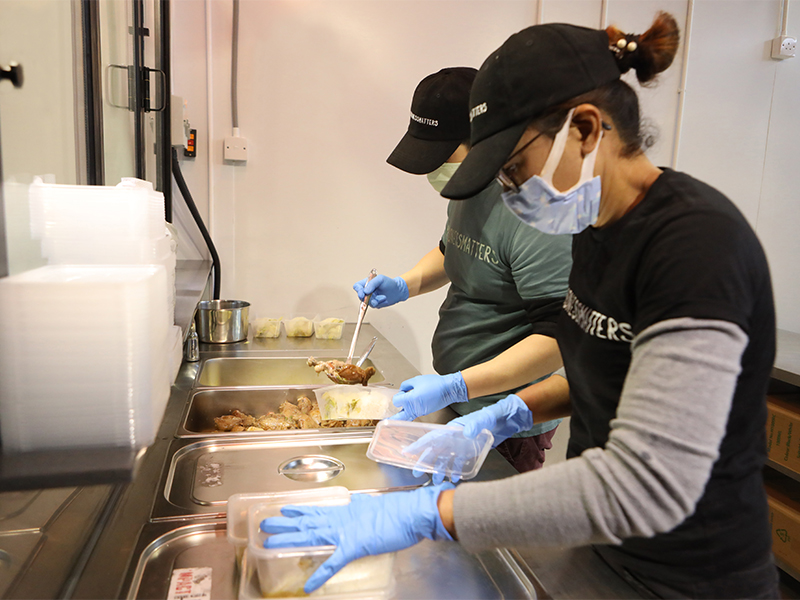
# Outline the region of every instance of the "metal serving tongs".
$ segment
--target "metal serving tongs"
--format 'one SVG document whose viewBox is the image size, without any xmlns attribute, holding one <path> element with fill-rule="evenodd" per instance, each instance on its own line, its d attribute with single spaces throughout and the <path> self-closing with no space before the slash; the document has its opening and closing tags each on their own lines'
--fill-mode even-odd
<svg viewBox="0 0 800 600">
<path fill-rule="evenodd" d="M 361 355 L 355 366 L 360 368 L 366 360 L 371 352 L 374 348 L 378 340 L 377 336 L 373 337 L 371 342 L 366 349 Z"/>
<path fill-rule="evenodd" d="M 354 333 L 349 350 L 348 356 L 346 360 L 346 364 L 352 364 L 356 345 L 365 314 L 369 305 L 371 294 L 367 294 L 364 298 L 360 306 L 358 318 L 356 324 Z M 377 269 L 372 269 L 367 278 L 367 283 L 377 276 Z"/>
</svg>

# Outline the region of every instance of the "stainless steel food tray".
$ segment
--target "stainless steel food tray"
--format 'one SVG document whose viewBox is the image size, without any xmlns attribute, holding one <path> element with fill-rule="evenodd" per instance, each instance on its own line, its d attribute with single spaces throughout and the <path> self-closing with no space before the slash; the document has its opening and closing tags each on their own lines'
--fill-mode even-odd
<svg viewBox="0 0 800 600">
<path fill-rule="evenodd" d="M 227 498 L 236 493 L 300 490 L 333 485 L 344 486 L 353 491 L 399 490 L 419 487 L 427 480 L 414 477 L 411 471 L 375 462 L 365 456 L 374 428 L 354 428 L 350 430 L 339 429 L 330 434 L 320 434 L 320 430 L 276 432 L 246 439 L 221 438 L 201 441 L 176 440 L 169 454 L 172 458 L 161 487 L 163 494 L 156 497 L 152 516 L 154 520 L 199 516 L 223 515 L 226 510 Z"/>
<path fill-rule="evenodd" d="M 253 415 L 262 415 L 268 412 L 278 412 L 280 404 L 287 400 L 296 404 L 298 397 L 305 396 L 315 400 L 313 388 L 299 388 L 267 389 L 240 388 L 226 389 L 219 388 L 194 390 L 191 395 L 182 415 L 180 424 L 175 434 L 178 438 L 202 438 L 226 436 L 251 438 L 259 435 L 289 432 L 219 432 L 215 430 L 214 418 L 227 414 L 234 409 Z M 328 432 L 331 430 L 322 428 L 314 431 Z M 375 428 L 365 429 L 371 433 Z M 289 430 L 293 433 L 302 430 Z"/>
<path fill-rule="evenodd" d="M 396 584 L 391 598 L 398 600 L 503 599 L 550 598 L 535 576 L 515 552 L 502 549 L 473 554 L 467 553 L 457 542 L 433 542 L 426 540 L 421 543 L 397 553 L 393 572 Z M 140 557 L 125 586 L 128 600 L 167 598 L 171 576 L 175 568 L 212 567 L 211 597 L 215 600 L 236 599 L 238 594 L 239 574 L 233 546 L 228 543 L 224 521 L 207 521 L 169 530 L 170 523 L 154 523 L 144 526 L 135 552 Z"/>
<path fill-rule="evenodd" d="M 310 386 L 319 387 L 333 384 L 324 373 L 318 373 L 307 364 L 307 357 L 275 356 L 236 356 L 209 358 L 203 361 L 195 384 L 196 388 L 215 387 L 277 387 Z M 392 385 L 386 379 L 381 369 L 377 368 L 370 358 L 362 366 L 366 368 L 371 366 L 376 368 L 376 372 L 369 380 L 369 384 Z M 334 356 L 339 360 L 344 360 L 347 356 Z M 332 358 L 320 358 L 325 361 Z"/>
</svg>

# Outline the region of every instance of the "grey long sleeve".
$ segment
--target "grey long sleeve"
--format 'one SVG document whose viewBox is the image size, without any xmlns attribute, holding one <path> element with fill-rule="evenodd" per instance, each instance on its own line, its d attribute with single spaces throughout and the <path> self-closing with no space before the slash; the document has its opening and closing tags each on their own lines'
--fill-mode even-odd
<svg viewBox="0 0 800 600">
<path fill-rule="evenodd" d="M 692 514 L 708 480 L 724 434 L 747 337 L 737 325 L 723 321 L 682 318 L 657 323 L 639 334 L 632 343 L 632 360 L 606 446 L 586 450 L 582 455 L 551 467 L 493 482 L 461 484 L 454 495 L 455 528 L 460 542 L 471 551 L 494 547 L 572 546 L 594 543 L 619 544 L 625 537 L 649 537 L 672 529 Z"/>
</svg>

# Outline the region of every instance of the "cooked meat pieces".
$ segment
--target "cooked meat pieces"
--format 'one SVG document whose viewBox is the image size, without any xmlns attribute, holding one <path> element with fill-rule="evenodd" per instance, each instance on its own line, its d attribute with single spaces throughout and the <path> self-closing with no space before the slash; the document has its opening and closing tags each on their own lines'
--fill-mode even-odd
<svg viewBox="0 0 800 600">
<path fill-rule="evenodd" d="M 287 400 L 280 405 L 278 413 L 272 412 L 256 417 L 235 409 L 229 414 L 214 418 L 216 432 L 265 431 L 277 431 L 297 429 L 335 428 L 344 427 L 358 427 L 375 425 L 377 421 L 360 420 L 342 421 L 322 421 L 320 412 L 317 402 L 303 396 L 297 399 L 297 405 Z"/>
<path fill-rule="evenodd" d="M 339 360 L 321 361 L 310 356 L 307 360 L 307 364 L 315 369 L 316 372 L 324 372 L 328 378 L 336 383 L 353 385 L 358 384 L 367 385 L 368 381 L 376 372 L 375 367 L 368 367 L 364 369 L 355 365 L 346 363 Z"/>
<path fill-rule="evenodd" d="M 345 423 L 345 427 L 362 427 L 375 425 L 378 421 L 368 420 L 347 420 Z"/>
<path fill-rule="evenodd" d="M 257 418 L 255 422 L 258 429 L 266 431 L 273 431 L 294 429 L 294 421 L 282 414 L 278 414 L 270 412 Z"/>
</svg>

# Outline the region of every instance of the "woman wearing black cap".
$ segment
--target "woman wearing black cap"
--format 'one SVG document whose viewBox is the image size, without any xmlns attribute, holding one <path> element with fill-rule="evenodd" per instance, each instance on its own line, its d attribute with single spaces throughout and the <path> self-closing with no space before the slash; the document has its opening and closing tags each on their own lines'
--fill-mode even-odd
<svg viewBox="0 0 800 600">
<path fill-rule="evenodd" d="M 314 578 L 315 586 L 355 557 L 403 548 L 425 537 L 441 540 L 456 536 L 468 548 L 593 545 L 609 564 L 637 586 L 643 597 L 778 598 L 777 572 L 773 563 L 766 497 L 761 476 L 765 455 L 765 394 L 774 356 L 775 328 L 770 276 L 761 245 L 741 213 L 719 192 L 685 174 L 652 165 L 643 153 L 637 95 L 619 76 L 632 67 L 644 83 L 669 66 L 678 47 L 678 29 L 673 17 L 662 13 L 644 35 L 627 37 L 612 27 L 606 32 L 559 24 L 533 26 L 515 35 L 485 61 L 475 81 L 470 98 L 472 121 L 470 154 L 442 192 L 448 198 L 466 198 L 497 176 L 505 187 L 504 202 L 522 220 L 548 233 L 575 233 L 570 288 L 559 323 L 558 339 L 567 377 L 553 376 L 518 393 L 515 411 L 531 410 L 534 422 L 572 415 L 568 461 L 504 480 L 360 498 L 348 507 L 296 512 L 265 524 L 272 531 L 295 531 L 269 538 L 269 546 L 333 542 L 338 550 Z M 504 436 L 514 429 L 503 414 L 493 414 L 490 407 L 463 418 L 467 436 L 484 425 Z M 354 535 L 348 518 L 363 528 Z"/>
<path fill-rule="evenodd" d="M 393 402 L 402 409 L 395 419 L 412 420 L 450 405 L 461 416 L 494 404 L 562 366 L 555 337 L 556 325 L 566 292 L 571 263 L 570 236 L 549 236 L 520 222 L 502 205 L 500 185 L 493 180 L 467 200 L 448 203 L 446 228 L 438 245 L 409 271 L 394 279 L 383 275 L 353 285 L 361 300 L 369 293 L 371 307 L 382 308 L 449 284 L 447 296 L 439 310 L 439 319 L 432 341 L 433 365 L 438 374 L 425 374 L 403 382 Z M 415 88 L 408 128 L 386 162 L 410 174 L 425 175 L 438 194 L 469 152 L 469 94 L 478 70 L 467 67 L 448 67 L 425 77 Z M 541 468 L 560 420 L 533 423 L 517 432 L 514 439 L 498 440 L 497 450 L 520 472 Z"/>
</svg>

